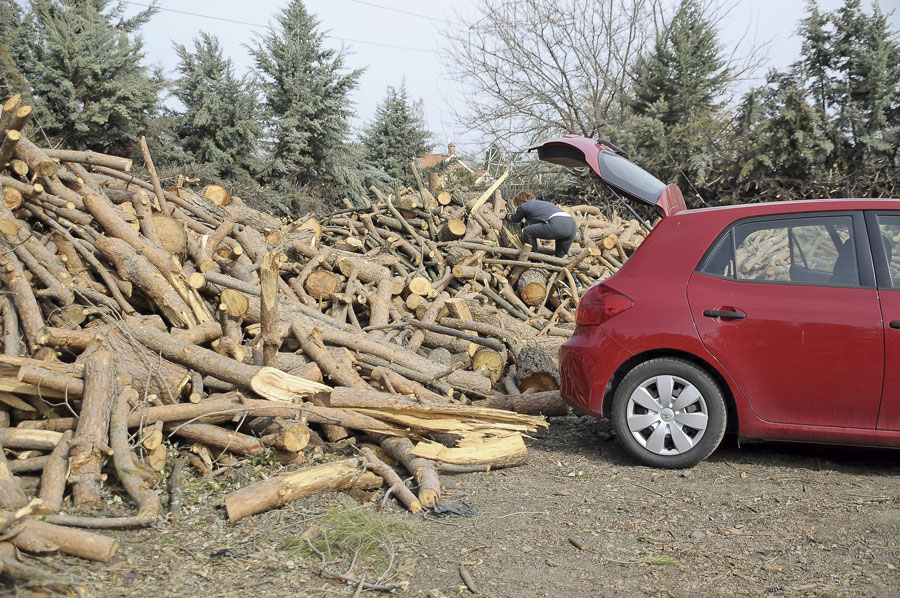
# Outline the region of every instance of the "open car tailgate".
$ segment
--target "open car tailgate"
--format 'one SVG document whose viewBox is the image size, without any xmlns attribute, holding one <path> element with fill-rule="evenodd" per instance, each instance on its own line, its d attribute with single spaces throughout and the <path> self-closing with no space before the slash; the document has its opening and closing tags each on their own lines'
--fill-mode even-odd
<svg viewBox="0 0 900 598">
<path fill-rule="evenodd" d="M 536 149 L 541 160 L 568 167 L 588 167 L 605 184 L 623 196 L 657 207 L 666 216 L 676 213 L 686 208 L 683 196 L 677 185 L 672 184 L 668 186 L 618 153 L 615 147 L 602 141 L 574 135 L 569 135 L 529 148 L 529 152 Z"/>
</svg>

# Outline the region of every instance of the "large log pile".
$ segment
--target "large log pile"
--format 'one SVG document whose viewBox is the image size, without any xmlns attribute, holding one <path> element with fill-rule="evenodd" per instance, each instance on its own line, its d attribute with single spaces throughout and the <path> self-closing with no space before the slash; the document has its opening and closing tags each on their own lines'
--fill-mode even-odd
<svg viewBox="0 0 900 598">
<path fill-rule="evenodd" d="M 103 561 L 115 551 L 115 540 L 66 526 L 100 529 L 153 525 L 161 509 L 153 482 L 166 467 L 166 444 L 176 445 L 201 473 L 266 450 L 298 470 L 246 487 L 225 498 L 231 520 L 281 505 L 312 492 L 387 486 L 414 513 L 440 499 L 440 471 L 479 471 L 522 464 L 527 451 L 521 435 L 547 424 L 543 416 L 564 413 L 552 347 L 571 333 L 580 291 L 614 271 L 643 237 L 637 222 L 609 221 L 589 205 L 572 208 L 581 232 L 570 257 L 556 258 L 505 235 L 501 219 L 507 207 L 496 187 L 480 193 L 431 189 L 372 190 L 372 196 L 322 219 L 308 215 L 288 223 L 252 208 L 220 186 L 162 188 L 142 139 L 147 178 L 132 173 L 132 160 L 90 152 L 42 149 L 21 134 L 30 113 L 15 97 L 3 104 L 0 119 L 0 265 L 3 350 L 0 361 L 0 510 L 0 532 L 19 548 L 41 552 L 60 550 Z M 135 514 L 101 517 L 78 514 L 80 505 L 101 506 L 106 464 L 134 502 Z M 332 443 L 361 447 L 356 457 L 306 468 L 307 451 Z M 407 469 L 416 481 L 414 495 L 388 463 Z M 177 516 L 176 479 L 169 509 Z M 173 477 L 184 469 L 181 459 L 172 466 Z M 40 475 L 39 485 L 22 482 Z"/>
</svg>

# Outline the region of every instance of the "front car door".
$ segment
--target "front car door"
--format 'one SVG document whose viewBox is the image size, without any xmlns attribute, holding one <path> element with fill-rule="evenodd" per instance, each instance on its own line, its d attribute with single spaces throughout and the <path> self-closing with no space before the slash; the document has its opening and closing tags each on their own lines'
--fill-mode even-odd
<svg viewBox="0 0 900 598">
<path fill-rule="evenodd" d="M 885 336 L 885 374 L 881 408 L 878 420 L 878 430 L 900 430 L 900 211 L 879 211 L 866 213 L 867 221 L 877 276 Z"/>
<path fill-rule="evenodd" d="M 763 420 L 776 423 L 875 429 L 884 373 L 884 341 L 880 307 L 864 219 L 862 212 L 833 212 L 757 218 L 737 222 L 721 236 L 688 283 L 688 300 L 702 343 L 732 376 L 757 416 Z"/>
</svg>

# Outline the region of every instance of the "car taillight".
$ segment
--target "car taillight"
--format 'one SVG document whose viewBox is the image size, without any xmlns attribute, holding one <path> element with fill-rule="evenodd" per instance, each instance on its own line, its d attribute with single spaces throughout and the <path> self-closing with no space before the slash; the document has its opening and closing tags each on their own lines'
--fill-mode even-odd
<svg viewBox="0 0 900 598">
<path fill-rule="evenodd" d="M 581 299 L 577 310 L 576 325 L 600 325 L 616 315 L 632 307 L 634 302 L 630 298 L 603 284 L 597 284 L 589 289 Z"/>
</svg>

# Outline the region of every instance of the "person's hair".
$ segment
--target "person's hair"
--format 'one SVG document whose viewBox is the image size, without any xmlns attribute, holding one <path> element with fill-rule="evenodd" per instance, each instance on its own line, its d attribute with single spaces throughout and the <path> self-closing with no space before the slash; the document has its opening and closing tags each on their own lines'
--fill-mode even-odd
<svg viewBox="0 0 900 598">
<path fill-rule="evenodd" d="M 513 205 L 517 207 L 527 200 L 535 198 L 535 195 L 529 192 L 524 191 L 519 193 L 514 197 L 512 201 Z"/>
</svg>

